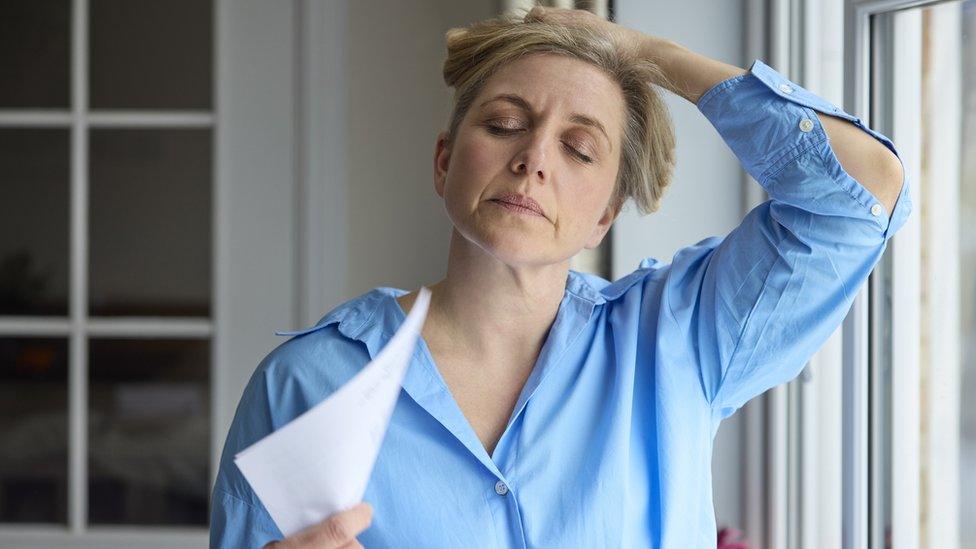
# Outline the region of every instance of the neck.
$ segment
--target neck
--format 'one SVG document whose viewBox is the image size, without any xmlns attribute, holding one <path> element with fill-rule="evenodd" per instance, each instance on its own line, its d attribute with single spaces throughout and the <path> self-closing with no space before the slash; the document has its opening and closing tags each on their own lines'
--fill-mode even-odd
<svg viewBox="0 0 976 549">
<path fill-rule="evenodd" d="M 428 343 L 450 354 L 459 353 L 463 356 L 522 358 L 535 358 L 544 342 L 564 294 L 568 271 L 568 261 L 546 266 L 514 267 L 503 263 L 463 237 L 455 229 L 452 233 L 446 277 L 431 286 L 431 302 L 423 334 Z M 415 291 L 407 301 L 412 305 Z"/>
</svg>

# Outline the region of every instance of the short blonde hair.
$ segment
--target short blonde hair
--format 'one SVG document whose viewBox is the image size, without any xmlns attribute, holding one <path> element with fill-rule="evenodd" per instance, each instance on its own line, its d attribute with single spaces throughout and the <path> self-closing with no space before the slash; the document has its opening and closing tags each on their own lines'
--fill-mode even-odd
<svg viewBox="0 0 976 549">
<path fill-rule="evenodd" d="M 620 207 L 631 198 L 643 215 L 658 210 L 664 192 L 672 177 L 675 161 L 675 134 L 670 114 L 657 89 L 650 84 L 667 82 L 658 64 L 616 47 L 610 37 L 588 28 L 547 23 L 536 20 L 524 21 L 521 14 L 505 14 L 464 27 L 450 29 L 446 34 L 447 57 L 443 65 L 443 76 L 447 85 L 454 88 L 453 109 L 449 120 L 448 143 L 452 144 L 460 123 L 487 80 L 503 65 L 531 53 L 552 53 L 570 56 L 590 63 L 604 70 L 609 77 L 620 85 L 626 105 L 626 122 L 623 134 L 619 170 L 610 204 Z"/>
</svg>

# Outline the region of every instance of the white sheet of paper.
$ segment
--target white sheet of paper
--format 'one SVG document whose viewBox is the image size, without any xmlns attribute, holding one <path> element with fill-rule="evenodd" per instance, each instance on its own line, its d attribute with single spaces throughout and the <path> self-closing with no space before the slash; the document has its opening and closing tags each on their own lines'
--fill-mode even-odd
<svg viewBox="0 0 976 549">
<path fill-rule="evenodd" d="M 430 292 L 426 287 L 422 287 L 404 323 L 374 359 L 344 385 L 323 401 L 274 432 L 235 455 L 235 462 L 283 534 L 289 536 L 361 501 L 387 428 L 428 309 Z"/>
</svg>

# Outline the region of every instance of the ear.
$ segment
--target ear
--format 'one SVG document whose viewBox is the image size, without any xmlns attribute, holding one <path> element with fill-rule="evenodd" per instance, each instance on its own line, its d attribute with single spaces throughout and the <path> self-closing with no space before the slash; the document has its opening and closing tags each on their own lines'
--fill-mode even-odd
<svg viewBox="0 0 976 549">
<path fill-rule="evenodd" d="M 611 226 L 619 214 L 623 204 L 623 201 L 615 201 L 611 197 L 611 202 L 607 207 L 603 215 L 598 222 L 589 240 L 584 247 L 588 249 L 596 248 L 602 241 Z"/>
<path fill-rule="evenodd" d="M 442 131 L 438 135 L 435 147 L 434 162 L 434 183 L 435 189 L 438 195 L 443 198 L 451 151 L 448 142 L 448 135 L 446 131 Z"/>
</svg>

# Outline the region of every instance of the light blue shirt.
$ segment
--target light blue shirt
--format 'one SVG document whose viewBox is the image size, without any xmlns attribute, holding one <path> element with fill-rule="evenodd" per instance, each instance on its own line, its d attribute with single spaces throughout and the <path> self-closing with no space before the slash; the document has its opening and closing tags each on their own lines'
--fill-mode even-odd
<svg viewBox="0 0 976 549">
<path fill-rule="evenodd" d="M 502 435 L 490 457 L 452 397 L 423 339 L 418 343 L 364 497 L 374 507 L 373 524 L 357 538 L 365 547 L 484 548 L 659 547 L 679 549 L 716 547 L 710 463 L 714 436 L 721 421 L 757 394 L 793 378 L 845 317 L 855 296 L 886 248 L 887 239 L 903 225 L 912 207 L 906 182 L 891 217 L 875 197 L 841 168 L 815 111 L 849 119 L 894 151 L 892 143 L 858 119 L 785 78 L 758 59 L 748 72 L 717 84 L 701 97 L 698 107 L 770 198 L 747 214 L 741 224 L 725 237 L 711 237 L 677 251 L 669 264 L 647 257 L 633 272 L 613 282 L 571 270 L 553 325 Z M 282 536 L 232 460 L 235 453 L 280 427 L 330 395 L 375 356 L 406 317 L 395 298 L 408 291 L 381 286 L 336 307 L 312 327 L 295 332 L 261 361 L 243 394 L 226 441 L 212 498 L 211 538 L 213 547 L 257 547 Z"/>
</svg>

